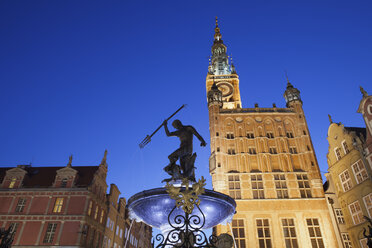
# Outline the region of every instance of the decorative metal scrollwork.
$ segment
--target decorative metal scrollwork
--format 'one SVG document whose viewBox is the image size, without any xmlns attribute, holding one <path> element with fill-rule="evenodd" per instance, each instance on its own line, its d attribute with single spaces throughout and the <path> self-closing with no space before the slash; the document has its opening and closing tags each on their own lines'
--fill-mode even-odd
<svg viewBox="0 0 372 248">
<path fill-rule="evenodd" d="M 174 216 L 174 212 L 177 206 L 172 209 L 168 216 L 168 223 L 172 228 L 166 235 L 160 234 L 156 235 L 155 240 L 158 244 L 156 246 L 153 242 L 152 248 L 195 248 L 193 247 L 202 248 L 216 248 L 217 236 L 212 235 L 208 238 L 202 230 L 204 226 L 205 222 L 205 216 L 197 204 L 195 204 L 195 209 L 194 214 L 190 214 L 186 211 L 184 215 L 178 215 Z M 197 215 L 198 212 L 201 215 Z"/>
<path fill-rule="evenodd" d="M 6 231 L 4 228 L 0 228 L 0 248 L 10 248 L 12 243 L 14 239 L 15 233 L 12 229 L 11 225 Z"/>
</svg>

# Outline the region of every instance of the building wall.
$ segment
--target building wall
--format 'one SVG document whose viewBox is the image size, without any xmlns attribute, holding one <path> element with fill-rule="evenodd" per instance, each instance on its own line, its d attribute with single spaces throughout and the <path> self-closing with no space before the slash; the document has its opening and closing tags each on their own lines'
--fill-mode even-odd
<svg viewBox="0 0 372 248">
<path fill-rule="evenodd" d="M 236 213 L 230 226 L 219 225 L 214 230 L 217 235 L 225 232 L 233 234 L 238 247 L 337 247 L 337 240 L 325 196 L 320 172 L 303 110 L 299 91 L 288 81 L 287 88 L 284 95 L 287 102 L 287 108 L 279 108 L 274 105 L 268 108 L 260 108 L 257 103 L 253 108 L 242 108 L 239 86 L 239 78 L 233 65 L 229 65 L 226 59 L 226 47 L 223 43 L 220 30 L 217 23 L 216 24 L 211 60 L 206 80 L 211 144 L 211 154 L 209 162 L 209 167 L 214 190 L 227 194 L 234 198 L 237 203 Z"/>
<path fill-rule="evenodd" d="M 334 189 L 336 198 L 339 203 L 345 218 L 345 225 L 353 247 L 366 247 L 366 240 L 363 235 L 363 229 L 367 227 L 367 223 L 363 216 L 372 217 L 372 173 L 370 161 L 369 146 L 371 138 L 370 131 L 368 126 L 370 117 L 368 112 L 367 105 L 372 104 L 368 101 L 369 96 L 364 96 L 358 111 L 362 113 L 366 122 L 367 128 L 362 128 L 346 127 L 340 123 L 331 123 L 328 130 L 328 135 L 327 139 L 329 144 L 329 148 L 327 156 L 329 168 L 329 173 L 333 180 L 331 182 Z"/>
<path fill-rule="evenodd" d="M 234 235 L 239 247 L 266 247 L 258 240 L 265 240 L 258 233 L 258 229 L 266 228 L 269 234 L 265 242 L 271 242 L 273 247 L 285 247 L 283 219 L 291 219 L 299 247 L 312 247 L 311 240 L 317 239 L 324 243 L 325 247 L 337 247 L 337 241 L 323 190 L 321 176 L 307 125 L 301 102 L 297 101 L 290 104 L 289 108 L 261 108 L 257 105 L 253 108 L 246 108 L 224 109 L 215 104 L 209 104 L 209 110 L 211 145 L 210 170 L 214 190 L 227 194 L 236 199 L 237 205 L 237 211 L 232 224 Z M 218 85 L 220 81 L 229 81 L 229 75 L 219 76 L 207 75 L 207 90 L 210 90 L 212 80 Z M 312 222 L 310 228 L 318 228 L 321 234 L 319 238 L 310 237 L 308 221 L 315 221 L 319 224 L 314 227 Z M 231 233 L 231 228 L 227 226 L 219 226 L 214 230 L 219 234 L 225 232 Z M 261 227 L 257 226 L 262 219 L 268 220 L 269 226 Z M 277 189 L 277 183 L 285 185 L 285 189 Z M 303 181 L 309 188 L 300 188 Z M 256 178 L 262 178 L 262 183 L 257 181 Z M 280 183 L 275 177 L 283 179 Z M 304 180 L 299 180 L 298 176 Z"/>
<path fill-rule="evenodd" d="M 41 167 L 19 166 L 15 168 L 0 168 L 0 227 L 8 228 L 11 224 L 15 229 L 15 236 L 12 247 L 94 247 L 123 248 L 125 240 L 124 231 L 128 219 L 125 207 L 125 198 L 119 198 L 120 192 L 115 184 L 111 184 L 110 193 L 106 195 L 107 186 L 106 182 L 107 164 L 102 163 L 98 166 L 82 167 L 73 167 L 69 165 L 65 167 Z M 146 230 L 133 229 L 130 234 L 135 235 L 138 240 L 142 240 L 141 244 L 147 244 L 151 242 L 152 229 L 146 225 Z M 131 247 L 143 248 L 147 246 L 139 246 L 138 242 Z M 107 243 L 108 238 L 112 239 L 109 246 Z M 111 222 L 107 225 L 109 217 Z"/>
</svg>

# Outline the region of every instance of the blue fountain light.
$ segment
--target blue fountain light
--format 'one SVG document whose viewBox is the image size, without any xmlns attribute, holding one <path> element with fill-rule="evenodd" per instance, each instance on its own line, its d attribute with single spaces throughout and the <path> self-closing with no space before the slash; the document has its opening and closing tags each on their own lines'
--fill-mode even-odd
<svg viewBox="0 0 372 248">
<path fill-rule="evenodd" d="M 166 230 L 169 226 L 168 221 L 174 219 L 174 216 L 180 215 L 184 215 L 182 208 L 176 209 L 170 217 L 169 214 L 175 205 L 175 200 L 171 199 L 165 188 L 156 188 L 154 189 L 146 190 L 136 194 L 128 200 L 128 207 L 131 218 L 137 221 L 142 221 L 155 228 L 162 230 Z M 205 193 L 199 196 L 200 202 L 199 208 L 204 213 L 205 219 L 205 223 L 202 229 L 208 229 L 222 223 L 230 222 L 235 212 L 236 204 L 232 198 L 224 194 L 211 190 L 205 189 Z M 200 211 L 195 207 L 191 215 L 196 215 L 202 218 Z"/>
</svg>

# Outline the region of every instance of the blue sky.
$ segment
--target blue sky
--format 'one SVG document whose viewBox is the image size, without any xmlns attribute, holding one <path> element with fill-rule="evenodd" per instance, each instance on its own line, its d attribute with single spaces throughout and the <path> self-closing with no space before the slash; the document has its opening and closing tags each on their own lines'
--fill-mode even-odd
<svg viewBox="0 0 372 248">
<path fill-rule="evenodd" d="M 205 81 L 214 30 L 214 17 L 218 16 L 223 39 L 234 62 L 240 78 L 240 88 L 243 107 L 253 107 L 256 102 L 262 107 L 270 107 L 275 102 L 279 108 L 285 106 L 283 95 L 286 84 L 284 70 L 287 70 L 290 80 L 301 92 L 306 116 L 322 173 L 327 170 L 326 154 L 328 146 L 326 138 L 329 123 L 327 114 L 331 114 L 335 122 L 342 122 L 347 126 L 365 126 L 362 117 L 356 112 L 361 96 L 359 84 L 372 94 L 372 1 L 223 1 L 219 0 L 187 1 L 83 1 L 79 0 L 31 1 L 1 0 L 0 5 L 0 106 L 1 115 L 0 130 L 0 166 L 13 166 L 31 163 L 35 166 L 65 166 L 69 155 L 74 154 L 73 165 L 98 165 L 105 149 L 108 149 L 108 182 L 117 184 L 126 199 L 137 192 L 161 185 L 159 181 L 168 176 L 161 170 L 167 163 L 167 157 L 178 145 L 177 138 L 166 138 L 163 130 L 154 136 L 153 141 L 141 151 L 137 144 L 183 103 L 189 105 L 176 116 L 186 124 L 192 124 L 209 143 L 208 115 L 206 102 Z M 209 146 L 201 149 L 195 140 L 197 177 L 205 176 L 211 188 L 208 168 Z"/>
</svg>

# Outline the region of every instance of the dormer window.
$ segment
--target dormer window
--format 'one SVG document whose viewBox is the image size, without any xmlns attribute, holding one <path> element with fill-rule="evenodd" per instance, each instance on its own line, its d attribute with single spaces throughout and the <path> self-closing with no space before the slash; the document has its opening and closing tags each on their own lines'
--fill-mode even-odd
<svg viewBox="0 0 372 248">
<path fill-rule="evenodd" d="M 11 188 L 9 189 L 14 188 L 15 184 L 17 180 L 14 176 L 11 180 L 8 188 Z"/>
<path fill-rule="evenodd" d="M 65 179 L 62 179 L 61 184 L 61 188 L 66 188 L 67 184 L 67 178 L 63 178 Z"/>
</svg>

